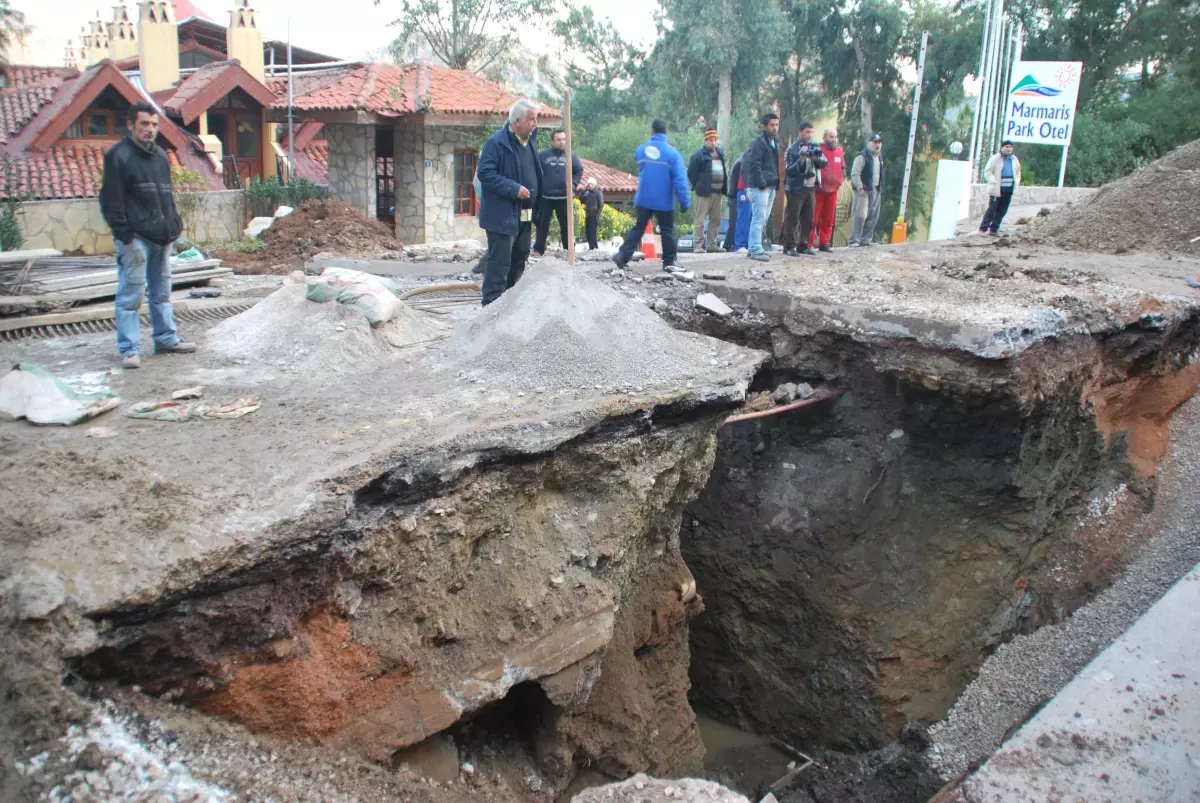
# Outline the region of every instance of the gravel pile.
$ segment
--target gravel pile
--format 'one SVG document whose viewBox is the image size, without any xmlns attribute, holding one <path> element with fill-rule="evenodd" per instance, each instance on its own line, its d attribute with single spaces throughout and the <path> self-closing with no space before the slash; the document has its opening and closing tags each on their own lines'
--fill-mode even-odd
<svg viewBox="0 0 1200 803">
<path fill-rule="evenodd" d="M 625 781 L 592 788 L 575 795 L 571 803 L 645 803 L 676 800 L 692 803 L 749 803 L 747 798 L 719 784 L 710 781 L 690 778 L 671 780 L 653 779 L 641 773 Z"/>
<path fill-rule="evenodd" d="M 259 364 L 285 371 L 300 373 L 337 373 L 363 370 L 365 363 L 395 355 L 397 347 L 434 338 L 444 333 L 442 324 L 427 314 L 405 308 L 398 317 L 373 329 L 362 312 L 336 302 L 319 303 L 306 300 L 304 284 L 285 285 L 250 309 L 217 324 L 207 334 L 207 349 L 238 364 Z"/>
<path fill-rule="evenodd" d="M 565 266 L 546 263 L 531 268 L 516 287 L 461 326 L 442 351 L 440 369 L 465 380 L 522 390 L 559 390 L 575 388 L 617 390 L 681 384 L 711 376 L 715 367 L 731 363 L 738 351 L 737 347 L 673 329 L 644 303 L 640 303 Z"/>
<path fill-rule="evenodd" d="M 930 730 L 934 743 L 928 754 L 931 761 L 948 780 L 995 752 L 1009 730 L 1022 723 L 1036 708 L 1059 692 L 1066 684 L 1200 560 L 1200 497 L 1195 490 L 1200 484 L 1200 395 L 1180 408 L 1172 423 L 1171 449 L 1162 469 L 1157 504 L 1163 512 L 1160 527 L 1140 548 L 1121 578 L 1062 623 L 1044 627 L 1004 645 L 982 665 L 981 671 L 946 717 Z"/>
<path fill-rule="evenodd" d="M 1111 252 L 1138 251 L 1165 251 L 1180 255 L 1200 256 L 1200 242 L 1190 242 L 1200 234 L 1200 220 L 1195 212 L 1200 200 L 1200 140 L 1182 146 L 1156 162 L 1104 186 L 1084 204 L 1062 210 L 1031 226 L 1027 234 L 1036 240 L 1072 250 Z"/>
</svg>

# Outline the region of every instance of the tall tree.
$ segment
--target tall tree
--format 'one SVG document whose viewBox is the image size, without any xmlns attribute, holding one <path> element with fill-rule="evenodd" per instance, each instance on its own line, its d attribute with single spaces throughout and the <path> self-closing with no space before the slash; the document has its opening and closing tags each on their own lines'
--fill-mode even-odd
<svg viewBox="0 0 1200 803">
<path fill-rule="evenodd" d="M 15 44 L 22 43 L 29 31 L 24 14 L 10 6 L 9 0 L 0 0 L 0 63 L 7 63 L 9 50 Z"/>
<path fill-rule="evenodd" d="M 481 73 L 503 57 L 506 52 L 518 42 L 515 25 L 542 18 L 550 12 L 550 0 L 400 0 L 401 15 L 391 24 L 400 27 L 400 33 L 392 46 L 393 53 L 402 56 L 425 44 L 435 56 L 449 67 Z M 374 0 L 378 6 L 384 0 Z"/>
<path fill-rule="evenodd" d="M 660 0 L 660 9 L 657 15 L 660 38 L 651 58 L 659 86 L 667 89 L 661 94 L 694 109 L 717 109 L 717 129 L 723 140 L 730 139 L 733 104 L 757 99 L 763 80 L 785 60 L 788 49 L 785 19 L 775 0 Z"/>
<path fill-rule="evenodd" d="M 602 97 L 606 110 L 610 112 L 614 109 L 614 96 L 618 85 L 627 85 L 632 79 L 645 54 L 624 40 L 611 22 L 597 19 L 591 6 L 569 8 L 566 14 L 554 22 L 553 30 L 567 52 L 567 83 L 574 88 L 588 87 Z"/>
</svg>

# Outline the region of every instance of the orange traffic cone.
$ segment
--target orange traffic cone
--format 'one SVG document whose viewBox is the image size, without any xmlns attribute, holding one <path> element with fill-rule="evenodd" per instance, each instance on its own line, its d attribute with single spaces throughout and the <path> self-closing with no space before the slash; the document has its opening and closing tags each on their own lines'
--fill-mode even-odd
<svg viewBox="0 0 1200 803">
<path fill-rule="evenodd" d="M 642 238 L 642 252 L 647 260 L 653 260 L 658 258 L 652 223 L 648 219 L 645 232 Z"/>
</svg>

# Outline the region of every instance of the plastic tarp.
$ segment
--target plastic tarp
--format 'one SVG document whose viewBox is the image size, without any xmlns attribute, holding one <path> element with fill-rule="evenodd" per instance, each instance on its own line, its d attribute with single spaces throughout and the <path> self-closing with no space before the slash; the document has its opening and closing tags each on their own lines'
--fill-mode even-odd
<svg viewBox="0 0 1200 803">
<path fill-rule="evenodd" d="M 23 418 L 35 424 L 73 425 L 92 418 L 118 406 L 121 400 L 107 388 L 93 393 L 77 392 L 42 366 L 30 362 L 17 365 L 0 379 L 0 414 L 12 419 Z"/>
</svg>

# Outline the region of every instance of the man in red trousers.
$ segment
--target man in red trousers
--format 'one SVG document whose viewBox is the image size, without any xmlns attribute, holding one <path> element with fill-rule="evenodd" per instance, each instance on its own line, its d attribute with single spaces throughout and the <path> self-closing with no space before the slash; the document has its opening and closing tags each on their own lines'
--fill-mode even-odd
<svg viewBox="0 0 1200 803">
<path fill-rule="evenodd" d="M 819 170 L 815 196 L 815 207 L 814 222 L 809 239 L 809 247 L 815 246 L 819 242 L 819 251 L 832 252 L 832 234 L 835 221 L 838 192 L 845 178 L 845 161 L 843 149 L 838 146 L 838 133 L 836 129 L 825 129 L 821 149 L 827 163 Z"/>
</svg>

